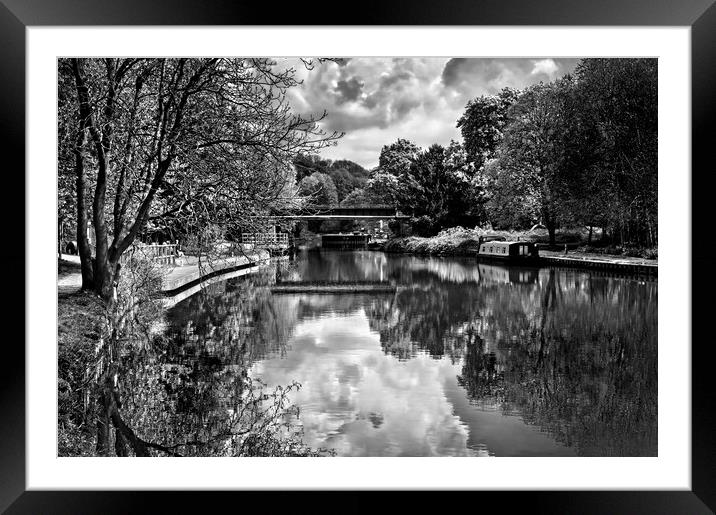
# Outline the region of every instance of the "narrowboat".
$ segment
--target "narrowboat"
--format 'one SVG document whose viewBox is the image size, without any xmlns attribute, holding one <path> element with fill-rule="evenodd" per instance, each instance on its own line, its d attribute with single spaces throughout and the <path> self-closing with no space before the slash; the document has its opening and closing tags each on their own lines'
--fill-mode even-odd
<svg viewBox="0 0 716 515">
<path fill-rule="evenodd" d="M 538 257 L 538 249 L 534 243 L 523 241 L 491 241 L 487 242 L 482 242 L 479 247 L 478 256 L 479 257 L 515 262 L 527 262 L 536 260 Z"/>
</svg>

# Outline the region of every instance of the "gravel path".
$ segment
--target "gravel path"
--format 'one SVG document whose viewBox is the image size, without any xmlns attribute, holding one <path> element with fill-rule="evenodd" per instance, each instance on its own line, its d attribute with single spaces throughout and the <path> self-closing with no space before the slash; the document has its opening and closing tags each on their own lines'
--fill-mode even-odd
<svg viewBox="0 0 716 515">
<path fill-rule="evenodd" d="M 62 254 L 58 267 L 58 275 L 57 284 L 59 296 L 64 296 L 72 294 L 80 290 L 81 286 L 81 273 L 79 267 L 80 261 L 79 256 L 75 255 Z"/>
</svg>

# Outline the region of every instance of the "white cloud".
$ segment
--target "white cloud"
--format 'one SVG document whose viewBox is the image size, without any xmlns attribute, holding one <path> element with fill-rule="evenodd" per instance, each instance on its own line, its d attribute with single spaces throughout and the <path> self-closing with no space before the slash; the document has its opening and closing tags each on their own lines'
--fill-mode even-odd
<svg viewBox="0 0 716 515">
<path fill-rule="evenodd" d="M 545 74 L 553 78 L 559 68 L 553 59 L 544 59 L 544 60 L 535 61 L 533 69 L 531 73 L 533 75 L 541 74 Z"/>
<path fill-rule="evenodd" d="M 455 378 L 460 369 L 448 359 L 436 360 L 424 354 L 408 361 L 401 361 L 383 352 L 378 334 L 370 331 L 368 320 L 362 310 L 346 316 L 326 315 L 320 320 L 306 320 L 296 327 L 295 335 L 289 343 L 293 351 L 283 358 L 275 357 L 256 364 L 250 372 L 273 386 L 296 380 L 303 385 L 291 398 L 301 407 L 300 421 L 304 428 L 304 442 L 313 447 L 332 446 L 345 455 L 472 455 L 473 451 L 467 447 L 468 429 L 453 412 L 453 408 L 444 391 L 444 385 Z"/>
<path fill-rule="evenodd" d="M 447 144 L 452 139 L 461 139 L 455 125 L 469 100 L 480 95 L 496 93 L 504 87 L 521 88 L 540 81 L 548 81 L 574 69 L 577 59 L 494 59 L 490 58 L 470 59 L 422 58 L 351 58 L 342 63 L 324 62 L 307 71 L 298 59 L 280 59 L 280 65 L 293 66 L 304 83 L 288 96 L 294 109 L 303 114 L 319 114 L 326 110 L 328 114 L 321 124 L 324 129 L 346 133 L 337 146 L 322 150 L 323 157 L 334 159 L 349 159 L 369 168 L 376 166 L 381 148 L 399 138 L 406 138 L 424 148 L 433 143 Z"/>
</svg>

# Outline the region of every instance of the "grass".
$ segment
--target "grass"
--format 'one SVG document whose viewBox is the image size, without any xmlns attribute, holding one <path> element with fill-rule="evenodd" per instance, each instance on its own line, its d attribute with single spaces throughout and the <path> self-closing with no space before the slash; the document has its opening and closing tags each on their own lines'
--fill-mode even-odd
<svg viewBox="0 0 716 515">
<path fill-rule="evenodd" d="M 100 298 L 88 292 L 80 292 L 58 298 L 58 455 L 63 456 L 89 456 L 94 454 L 95 431 L 93 406 L 85 406 L 86 394 L 92 386 L 92 368 L 96 360 L 96 349 L 101 337 L 105 310 L 104 304 Z"/>
</svg>

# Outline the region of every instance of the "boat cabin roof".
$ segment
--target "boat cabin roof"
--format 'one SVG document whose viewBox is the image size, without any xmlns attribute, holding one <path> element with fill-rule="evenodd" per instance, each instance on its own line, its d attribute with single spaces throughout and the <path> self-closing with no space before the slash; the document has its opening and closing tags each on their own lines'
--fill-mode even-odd
<svg viewBox="0 0 716 515">
<path fill-rule="evenodd" d="M 487 245 L 496 247 L 500 248 L 501 247 L 507 247 L 515 245 L 534 245 L 534 243 L 526 241 L 488 241 L 490 242 L 485 242 L 481 245 Z"/>
</svg>

